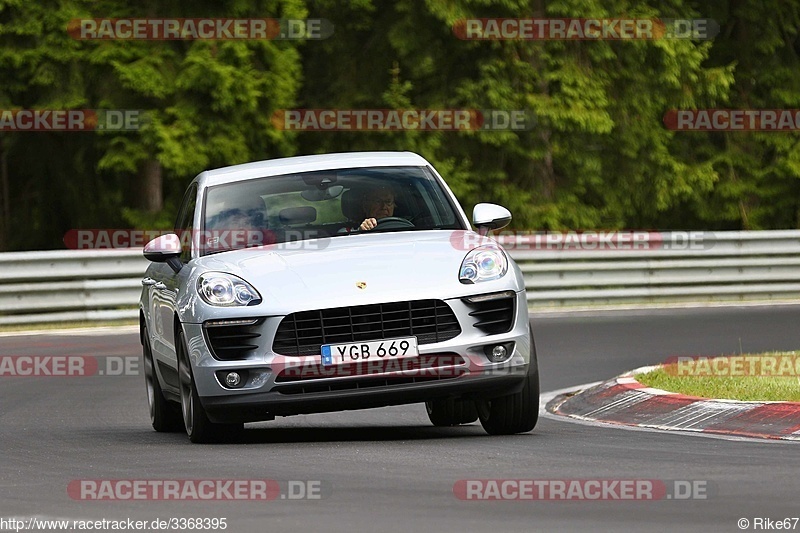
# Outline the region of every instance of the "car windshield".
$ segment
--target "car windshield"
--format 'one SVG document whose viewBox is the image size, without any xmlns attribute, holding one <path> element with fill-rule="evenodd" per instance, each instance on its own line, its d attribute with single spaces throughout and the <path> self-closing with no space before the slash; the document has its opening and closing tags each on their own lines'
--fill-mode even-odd
<svg viewBox="0 0 800 533">
<path fill-rule="evenodd" d="M 438 229 L 464 229 L 452 202 L 428 167 L 370 167 L 319 171 L 259 178 L 210 187 L 205 196 L 203 219 L 204 223 L 201 255 L 269 244 L 333 237 L 344 237 L 365 232 L 420 231 Z M 370 220 L 369 229 L 361 228 L 365 220 Z"/>
</svg>

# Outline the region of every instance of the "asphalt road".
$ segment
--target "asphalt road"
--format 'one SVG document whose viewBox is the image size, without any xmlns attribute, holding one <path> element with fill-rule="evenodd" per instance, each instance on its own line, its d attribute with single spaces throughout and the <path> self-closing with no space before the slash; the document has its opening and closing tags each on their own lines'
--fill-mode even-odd
<svg viewBox="0 0 800 533">
<path fill-rule="evenodd" d="M 645 531 L 739 531 L 737 519 L 775 518 L 800 517 L 800 483 L 796 465 L 800 451 L 795 443 L 736 441 L 599 427 L 543 418 L 532 434 L 489 438 L 477 424 L 455 428 L 432 428 L 421 405 L 287 418 L 248 427 L 241 443 L 194 446 L 181 434 L 156 434 L 149 426 L 142 375 L 86 377 L 4 377 L 0 381 L 0 519 L 37 516 L 76 519 L 166 519 L 172 517 L 225 517 L 230 532 L 307 531 L 458 531 Z M 630 311 L 599 315 L 537 316 L 532 320 L 539 353 L 543 392 L 598 380 L 672 356 L 800 348 L 799 305 L 695 310 Z M 66 491 L 71 481 L 85 479 L 208 479 L 278 479 L 284 491 L 288 480 L 321 481 L 323 499 L 295 501 L 281 498 L 269 502 L 80 501 Z M 454 496 L 453 486 L 460 479 L 611 479 L 689 480 L 705 482 L 709 493 L 706 500 L 614 501 L 463 501 Z M 0 338 L 0 355 L 90 355 L 117 359 L 140 355 L 136 334 L 118 335 L 48 335 Z"/>
</svg>

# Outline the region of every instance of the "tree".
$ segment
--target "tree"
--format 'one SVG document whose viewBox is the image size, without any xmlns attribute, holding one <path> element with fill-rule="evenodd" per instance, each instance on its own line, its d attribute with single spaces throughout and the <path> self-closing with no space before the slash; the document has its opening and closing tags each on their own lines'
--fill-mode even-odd
<svg viewBox="0 0 800 533">
<path fill-rule="evenodd" d="M 457 39 L 453 29 L 461 20 L 485 17 L 612 17 L 624 12 L 626 16 L 642 18 L 699 16 L 689 5 L 678 1 L 668 13 L 644 2 L 575 2 L 468 1 L 457 4 L 435 0 L 403 0 L 360 5 L 338 20 L 352 39 L 369 43 L 370 53 L 355 55 L 344 50 L 342 40 L 310 51 L 306 66 L 333 65 L 332 57 L 346 57 L 343 70 L 330 67 L 325 71 L 326 84 L 340 89 L 326 98 L 313 82 L 304 88 L 302 100 L 338 106 L 380 106 L 402 86 L 403 105 L 429 109 L 444 108 L 522 110 L 535 117 L 536 123 L 528 131 L 487 131 L 389 136 L 362 133 L 317 139 L 325 134 L 308 133 L 301 140 L 316 148 L 328 150 L 355 145 L 412 146 L 455 175 L 456 189 L 466 202 L 495 201 L 511 207 L 518 227 L 560 229 L 657 225 L 663 214 L 710 191 L 718 177 L 711 161 L 693 158 L 661 123 L 665 111 L 674 107 L 714 106 L 723 101 L 733 80 L 730 66 L 705 67 L 712 44 L 682 40 L 632 41 L 474 41 Z M 311 5 L 326 8 L 326 1 Z M 358 56 L 359 68 L 351 66 Z M 385 34 L 385 41 L 373 36 Z"/>
</svg>

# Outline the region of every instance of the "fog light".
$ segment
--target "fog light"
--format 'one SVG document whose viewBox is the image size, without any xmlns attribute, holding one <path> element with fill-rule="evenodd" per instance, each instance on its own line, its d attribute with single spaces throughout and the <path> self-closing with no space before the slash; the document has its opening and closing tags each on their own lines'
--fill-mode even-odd
<svg viewBox="0 0 800 533">
<path fill-rule="evenodd" d="M 490 359 L 494 362 L 500 362 L 506 359 L 507 355 L 507 350 L 505 346 L 501 345 L 497 345 L 492 348 Z"/>
<path fill-rule="evenodd" d="M 215 372 L 216 379 L 220 386 L 227 389 L 239 389 L 248 386 L 252 387 L 263 384 L 251 380 L 251 374 L 249 370 L 245 369 L 229 370 L 231 369 L 222 369 Z"/>
<path fill-rule="evenodd" d="M 241 376 L 236 372 L 229 372 L 225 377 L 225 382 L 227 386 L 232 387 L 238 387 L 241 382 Z"/>
<path fill-rule="evenodd" d="M 494 345 L 484 345 L 483 350 L 485 356 L 490 363 L 502 363 L 510 360 L 515 350 L 515 342 L 505 342 L 505 343 Z"/>
</svg>

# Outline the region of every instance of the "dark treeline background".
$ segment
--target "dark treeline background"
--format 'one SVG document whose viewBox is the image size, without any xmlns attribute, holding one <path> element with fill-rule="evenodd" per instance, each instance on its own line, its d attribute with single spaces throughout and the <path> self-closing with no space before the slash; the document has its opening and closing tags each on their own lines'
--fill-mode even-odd
<svg viewBox="0 0 800 533">
<path fill-rule="evenodd" d="M 0 109 L 146 109 L 150 122 L 138 132 L 0 132 L 0 250 L 64 248 L 62 237 L 71 228 L 169 228 L 186 184 L 201 170 L 244 162 L 300 154 L 377 149 L 412 150 L 429 159 L 444 175 L 469 212 L 476 201 L 498 202 L 512 209 L 517 229 L 767 229 L 800 227 L 800 154 L 798 133 L 693 133 L 668 131 L 661 121 L 666 110 L 677 108 L 800 109 L 800 3 L 795 0 L 351 0 L 0 0 Z M 687 40 L 560 42 L 459 40 L 451 29 L 463 17 L 617 17 L 645 18 L 712 18 L 720 24 L 720 34 L 712 41 Z M 77 18 L 228 17 L 326 18 L 336 30 L 330 39 L 314 41 L 78 41 L 67 35 L 67 22 Z M 289 108 L 523 109 L 537 116 L 536 128 L 522 132 L 283 132 L 270 122 L 275 110 Z"/>
</svg>

